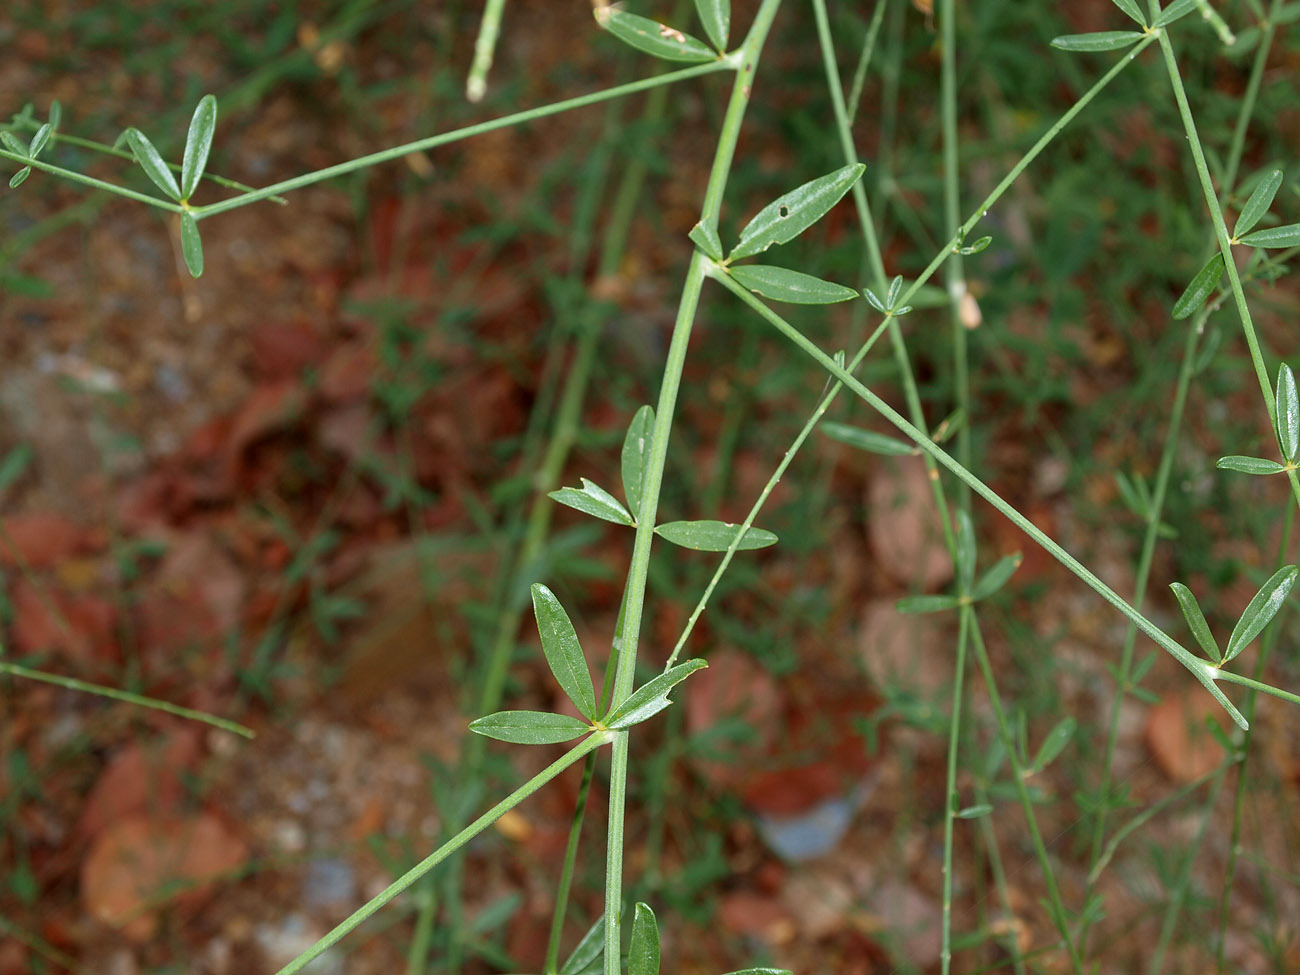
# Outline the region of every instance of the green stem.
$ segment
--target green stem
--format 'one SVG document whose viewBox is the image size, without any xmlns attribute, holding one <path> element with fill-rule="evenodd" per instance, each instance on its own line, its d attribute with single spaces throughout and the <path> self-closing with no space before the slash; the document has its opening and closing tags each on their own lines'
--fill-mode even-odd
<svg viewBox="0 0 1300 975">
<path fill-rule="evenodd" d="M 466 85 L 466 97 L 471 102 L 479 102 L 486 92 L 487 76 L 492 64 L 504 8 L 506 0 L 487 0 L 475 45 L 473 61 Z"/>
<path fill-rule="evenodd" d="M 17 154 L 0 148 L 0 159 L 8 159 L 87 186 L 150 205 L 154 207 L 176 213 L 189 209 L 198 217 L 198 209 L 186 207 L 174 202 L 139 192 L 42 161 Z"/>
<path fill-rule="evenodd" d="M 612 739 L 611 732 L 597 732 L 589 736 L 492 807 L 400 877 L 329 932 L 309 949 L 298 956 L 280 970 L 276 975 L 294 975 L 370 917 L 386 904 L 511 809 L 569 767 Z"/>
<path fill-rule="evenodd" d="M 248 727 L 226 719 L 161 700 L 110 687 L 46 672 L 35 670 L 16 664 L 0 661 L 0 674 L 7 674 L 120 701 L 204 723 L 249 739 L 256 737 L 255 732 Z"/>
<path fill-rule="evenodd" d="M 965 658 L 970 628 L 976 617 L 971 606 L 963 605 L 959 620 L 959 631 L 952 692 L 944 802 L 944 830 L 943 883 L 941 933 L 941 972 L 946 975 L 950 972 L 952 955 L 951 932 L 954 828 L 958 807 L 957 777 L 962 707 L 964 695 Z"/>
</svg>

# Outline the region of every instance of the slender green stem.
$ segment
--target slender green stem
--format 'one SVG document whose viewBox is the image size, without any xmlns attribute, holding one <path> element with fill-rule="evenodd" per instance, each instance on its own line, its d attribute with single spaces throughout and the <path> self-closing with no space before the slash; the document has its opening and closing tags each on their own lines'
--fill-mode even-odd
<svg viewBox="0 0 1300 975">
<path fill-rule="evenodd" d="M 256 737 L 254 730 L 233 721 L 150 697 L 72 678 L 32 669 L 16 664 L 0 661 L 0 674 L 7 674 L 120 701 L 204 723 L 249 739 Z"/>
<path fill-rule="evenodd" d="M 850 123 L 856 118 L 868 68 L 870 64 L 883 20 L 883 16 L 890 0 L 877 0 L 850 87 L 850 92 L 846 111 Z"/>
<path fill-rule="evenodd" d="M 725 268 L 709 260 L 708 272 L 772 324 L 789 339 L 937 461 L 1010 520 L 1023 532 L 1130 620 L 1174 658 L 1184 665 L 1241 727 L 1247 727 L 1245 719 L 1214 682 L 1220 672 L 1188 651 L 1134 609 L 1130 604 L 971 472 L 846 371 L 791 325 L 734 281 Z"/>
<path fill-rule="evenodd" d="M 613 733 L 604 731 L 593 733 L 508 795 L 426 857 L 334 928 L 308 950 L 298 956 L 280 970 L 276 975 L 291 975 L 299 971 L 374 914 L 386 904 L 511 809 L 569 767 L 612 739 Z"/>
<path fill-rule="evenodd" d="M 474 136 L 533 121 L 576 109 L 732 68 L 732 60 L 729 56 L 717 60 L 542 106 L 479 123 L 386 149 L 316 171 L 298 176 L 231 199 L 191 209 L 197 220 L 323 181 Z"/>
<path fill-rule="evenodd" d="M 48 163 L 40 159 L 34 159 L 0 148 L 0 159 L 8 159 L 87 186 L 150 205 L 154 207 L 176 213 L 189 209 L 198 216 L 197 208 L 188 208 L 172 201 L 142 193 L 111 183 Z"/>
<path fill-rule="evenodd" d="M 487 76 L 492 64 L 504 8 L 506 0 L 487 0 L 475 45 L 473 61 L 466 85 L 466 97 L 470 102 L 479 102 L 486 93 Z"/>
<path fill-rule="evenodd" d="M 956 815 L 960 807 L 956 782 L 960 747 L 962 707 L 965 691 L 965 657 L 970 628 L 975 619 L 972 607 L 967 604 L 962 607 L 959 617 L 959 632 L 952 690 L 944 800 L 944 842 L 941 935 L 941 972 L 945 975 L 950 971 L 952 954 L 951 933 L 954 828 Z"/>
</svg>

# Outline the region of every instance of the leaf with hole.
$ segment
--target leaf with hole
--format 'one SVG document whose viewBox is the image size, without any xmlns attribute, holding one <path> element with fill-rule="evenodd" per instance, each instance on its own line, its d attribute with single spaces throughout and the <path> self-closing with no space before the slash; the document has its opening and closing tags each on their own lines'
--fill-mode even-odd
<svg viewBox="0 0 1300 975">
<path fill-rule="evenodd" d="M 1275 169 L 1260 181 L 1243 207 L 1232 232 L 1232 238 L 1237 239 L 1252 229 L 1269 209 L 1283 181 L 1283 172 L 1279 169 Z"/>
<path fill-rule="evenodd" d="M 971 591 L 971 600 L 976 601 L 985 599 L 1002 589 L 1014 574 L 1023 561 L 1022 555 L 1018 552 L 1001 558 L 976 581 Z"/>
<path fill-rule="evenodd" d="M 1201 307 L 1216 288 L 1225 268 L 1225 261 L 1222 252 L 1216 252 L 1196 275 L 1175 304 L 1172 313 L 1174 320 L 1186 319 Z"/>
<path fill-rule="evenodd" d="M 543 584 L 534 584 L 530 590 L 537 624 L 546 660 L 557 681 L 579 712 L 590 720 L 596 716 L 596 703 L 592 681 L 586 659 L 571 621 L 563 607 L 550 589 Z"/>
<path fill-rule="evenodd" d="M 1109 31 L 1092 33 L 1057 36 L 1050 43 L 1052 47 L 1069 52 L 1092 53 L 1120 50 L 1131 46 L 1141 40 L 1145 34 L 1140 32 L 1124 31 Z"/>
<path fill-rule="evenodd" d="M 1229 638 L 1223 660 L 1224 665 L 1237 656 L 1264 628 L 1277 615 L 1300 574 L 1300 570 L 1293 564 L 1278 570 L 1261 588 L 1246 608 Z"/>
<path fill-rule="evenodd" d="M 731 16 L 730 0 L 695 0 L 696 10 L 708 38 L 719 51 L 725 51 L 728 42 Z"/>
<path fill-rule="evenodd" d="M 180 185 L 182 198 L 188 200 L 197 189 L 205 168 L 213 139 L 217 115 L 217 100 L 209 93 L 201 99 L 192 117 L 183 156 Z"/>
<path fill-rule="evenodd" d="M 1222 662 L 1223 656 L 1194 595 L 1185 585 L 1176 582 L 1169 584 L 1178 602 L 1183 615 L 1195 639 L 1211 662 L 1217 665 Z"/>
<path fill-rule="evenodd" d="M 628 45 L 656 57 L 666 60 L 697 63 L 716 60 L 719 54 L 698 39 L 654 20 L 626 12 L 616 7 L 606 5 L 595 7 L 594 12 L 600 26 Z"/>
<path fill-rule="evenodd" d="M 1284 472 L 1287 468 L 1283 465 L 1269 459 L 1238 455 L 1229 455 L 1218 459 L 1215 466 L 1220 469 L 1261 476 L 1270 475 Z"/>
<path fill-rule="evenodd" d="M 667 708 L 671 703 L 667 696 L 670 690 L 678 683 L 697 671 L 708 666 L 705 661 L 697 658 L 676 666 L 650 680 L 632 693 L 601 722 L 610 730 L 623 730 L 643 721 Z"/>
<path fill-rule="evenodd" d="M 204 268 L 204 259 L 201 238 L 196 219 L 187 209 L 180 214 L 181 247 L 184 259 L 192 277 L 197 278 L 202 275 Z"/>
<path fill-rule="evenodd" d="M 666 522 L 656 527 L 655 532 L 667 541 L 679 546 L 698 551 L 726 552 L 742 529 L 742 525 L 712 520 Z M 779 539 L 774 533 L 751 526 L 737 546 L 737 550 L 756 550 L 776 544 Z"/>
<path fill-rule="evenodd" d="M 630 526 L 635 524 L 631 515 L 613 495 L 586 478 L 582 478 L 582 489 L 567 487 L 548 493 L 549 497 L 560 503 L 598 518 L 621 525 Z"/>
<path fill-rule="evenodd" d="M 181 197 L 179 188 L 171 172 L 154 146 L 138 129 L 128 128 L 124 133 L 126 140 L 139 164 L 150 179 L 162 192 L 173 200 L 179 202 Z"/>
<path fill-rule="evenodd" d="M 860 163 L 847 166 L 808 182 L 774 200 L 758 212 L 741 231 L 738 244 L 728 257 L 733 260 L 761 253 L 774 244 L 786 243 L 820 220 L 854 185 L 865 170 L 865 165 Z"/>
<path fill-rule="evenodd" d="M 1289 463 L 1294 463 L 1300 450 L 1300 400 L 1297 396 L 1297 388 L 1292 370 L 1285 362 L 1279 366 L 1275 398 L 1276 420 L 1276 432 L 1282 456 Z"/>
<path fill-rule="evenodd" d="M 1204 2 L 1204 0 L 1175 0 L 1164 8 L 1156 18 L 1152 25 L 1156 29 L 1168 26 L 1194 10 L 1199 2 Z"/>
<path fill-rule="evenodd" d="M 654 413 L 650 406 L 644 405 L 636 412 L 627 430 L 621 452 L 621 475 L 624 492 L 634 522 L 639 521 L 643 482 L 647 463 L 651 450 L 653 437 Z"/>
<path fill-rule="evenodd" d="M 1040 772 L 1059 756 L 1071 741 L 1076 729 L 1076 719 L 1072 716 L 1067 716 L 1055 725 L 1045 738 L 1037 753 L 1031 766 L 1030 771 L 1035 773 Z"/>
<path fill-rule="evenodd" d="M 496 712 L 472 721 L 469 725 L 470 730 L 478 734 L 498 740 L 520 744 L 552 744 L 566 742 L 592 731 L 588 724 L 572 716 L 547 712 L 516 710 Z"/>
<path fill-rule="evenodd" d="M 1286 248 L 1300 246 L 1300 224 L 1290 224 L 1278 227 L 1255 231 L 1240 238 L 1240 243 L 1255 247 L 1268 248 Z"/>
<path fill-rule="evenodd" d="M 889 456 L 900 456 L 911 455 L 919 449 L 909 442 L 883 434 L 847 424 L 831 421 L 827 421 L 821 425 L 822 432 L 832 439 L 864 451 Z"/>
<path fill-rule="evenodd" d="M 1146 26 L 1146 21 L 1142 13 L 1135 0 L 1112 0 L 1115 6 L 1136 22 L 1144 27 Z"/>
<path fill-rule="evenodd" d="M 730 272 L 734 279 L 743 286 L 759 295 L 773 300 L 799 304 L 824 304 L 835 303 L 856 298 L 859 294 L 855 289 L 829 282 L 801 272 L 775 266 L 761 265 L 731 266 Z"/>
<path fill-rule="evenodd" d="M 660 967 L 660 939 L 655 916 L 650 907 L 639 901 L 635 906 L 635 910 L 628 957 L 628 975 L 659 975 Z"/>
<path fill-rule="evenodd" d="M 945 611 L 957 608 L 962 604 L 961 597 L 949 594 L 935 594 L 904 597 L 899 599 L 896 603 L 897 612 L 912 614 L 922 614 Z"/>
<path fill-rule="evenodd" d="M 584 935 L 560 969 L 560 975 L 589 975 L 599 970 L 599 962 L 603 954 L 604 942 L 605 919 L 602 913 Z"/>
<path fill-rule="evenodd" d="M 688 235 L 689 239 L 708 257 L 715 261 L 722 261 L 723 257 L 722 243 L 715 226 L 702 221 L 696 223 Z"/>
</svg>

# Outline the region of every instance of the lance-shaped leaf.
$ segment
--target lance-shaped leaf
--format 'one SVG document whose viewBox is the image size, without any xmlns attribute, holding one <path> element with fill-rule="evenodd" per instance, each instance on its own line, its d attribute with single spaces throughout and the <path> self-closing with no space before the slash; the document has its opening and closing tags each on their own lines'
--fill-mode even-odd
<svg viewBox="0 0 1300 975">
<path fill-rule="evenodd" d="M 1287 364 L 1282 363 L 1279 369 L 1276 387 L 1275 403 L 1276 411 L 1276 430 L 1279 446 L 1283 457 L 1289 463 L 1294 463 L 1300 448 L 1300 400 L 1297 396 L 1297 389 L 1293 372 Z"/>
<path fill-rule="evenodd" d="M 601 519 L 618 524 L 631 526 L 635 523 L 631 515 L 614 496 L 586 478 L 581 478 L 583 486 L 581 489 L 567 487 L 549 493 L 549 497 L 560 503 Z"/>
<path fill-rule="evenodd" d="M 1145 34 L 1140 32 L 1124 31 L 1110 31 L 1058 36 L 1050 42 L 1052 47 L 1065 51 L 1090 53 L 1112 51 L 1127 48 L 1141 40 Z"/>
<path fill-rule="evenodd" d="M 1274 461 L 1262 458 L 1238 455 L 1229 455 L 1218 459 L 1215 466 L 1219 469 L 1228 470 L 1255 475 L 1269 475 L 1284 472 L 1287 467 Z"/>
<path fill-rule="evenodd" d="M 192 277 L 197 278 L 202 275 L 204 267 L 204 259 L 201 238 L 195 217 L 187 210 L 180 214 L 181 245 L 184 259 Z"/>
<path fill-rule="evenodd" d="M 835 440 L 868 452 L 889 456 L 903 456 L 916 453 L 918 449 L 910 442 L 847 424 L 827 420 L 821 426 L 823 433 Z"/>
<path fill-rule="evenodd" d="M 1169 584 L 1178 602 L 1183 615 L 1194 637 L 1208 658 L 1217 665 L 1222 662 L 1223 656 L 1194 595 L 1185 585 L 1176 582 Z"/>
<path fill-rule="evenodd" d="M 651 19 L 628 13 L 611 6 L 597 6 L 594 12 L 599 25 L 630 46 L 649 54 L 667 60 L 689 62 L 702 62 L 716 60 L 719 54 L 698 39 Z"/>
<path fill-rule="evenodd" d="M 667 708 L 671 703 L 667 696 L 669 691 L 678 683 L 695 672 L 707 666 L 706 661 L 696 658 L 676 666 L 650 680 L 632 693 L 601 722 L 610 730 L 621 730 L 639 723 Z"/>
<path fill-rule="evenodd" d="M 988 247 L 992 241 L 992 237 L 987 235 L 976 239 L 972 244 L 957 247 L 959 255 L 970 256 L 980 253 Z"/>
<path fill-rule="evenodd" d="M 1278 227 L 1255 231 L 1240 238 L 1240 242 L 1247 245 L 1264 248 L 1284 248 L 1300 246 L 1300 224 L 1290 224 Z"/>
<path fill-rule="evenodd" d="M 959 594 L 966 595 L 972 591 L 977 550 L 972 518 L 966 510 L 959 510 L 956 515 L 956 545 L 955 558 L 956 572 Z"/>
<path fill-rule="evenodd" d="M 655 916 L 650 907 L 639 901 L 635 906 L 635 910 L 628 957 L 628 975 L 660 975 L 660 939 Z"/>
<path fill-rule="evenodd" d="M 550 744 L 566 742 L 592 731 L 591 727 L 579 719 L 567 715 L 534 711 L 521 710 L 496 712 L 472 721 L 469 726 L 470 730 L 478 734 L 498 740 L 522 744 Z"/>
<path fill-rule="evenodd" d="M 1248 605 L 1229 638 L 1223 660 L 1225 664 L 1237 656 L 1263 629 L 1279 612 L 1296 581 L 1300 571 L 1294 564 L 1278 570 L 1261 588 Z"/>
<path fill-rule="evenodd" d="M 28 156 L 28 147 L 23 145 L 21 141 L 9 130 L 0 130 L 0 141 L 4 146 L 9 151 L 22 156 Z"/>
<path fill-rule="evenodd" d="M 921 614 L 945 611 L 957 608 L 962 604 L 961 597 L 949 594 L 936 594 L 934 595 L 921 595 L 900 598 L 896 604 L 896 608 L 899 612 L 911 614 Z"/>
<path fill-rule="evenodd" d="M 1146 20 L 1135 0 L 1111 0 L 1115 5 L 1129 17 L 1144 27 L 1146 26 Z"/>
<path fill-rule="evenodd" d="M 30 143 L 29 152 L 30 158 L 36 158 L 47 145 L 53 130 L 51 123 L 47 122 L 42 125 L 37 131 Z"/>
<path fill-rule="evenodd" d="M 1203 304 L 1216 288 L 1225 268 L 1225 261 L 1222 252 L 1216 252 L 1196 275 L 1175 304 L 1172 313 L 1174 319 L 1179 320 L 1189 317 Z"/>
<path fill-rule="evenodd" d="M 1253 228 L 1270 207 L 1283 181 L 1283 174 L 1281 170 L 1275 169 L 1260 181 L 1242 209 L 1232 233 L 1234 239 L 1239 238 Z"/>
<path fill-rule="evenodd" d="M 1153 23 L 1153 28 L 1159 28 L 1166 27 L 1189 13 L 1196 8 L 1199 0 L 1175 0 L 1162 10 Z"/>
<path fill-rule="evenodd" d="M 201 99 L 193 115 L 188 132 L 182 163 L 180 186 L 183 199 L 189 199 L 197 189 L 205 168 L 213 139 L 217 115 L 217 101 L 213 95 L 208 94 Z"/>
<path fill-rule="evenodd" d="M 757 213 L 741 232 L 738 244 L 728 257 L 733 260 L 760 253 L 773 245 L 787 242 L 814 224 L 838 202 L 861 176 L 865 169 L 864 164 L 853 164 L 808 182 L 773 201 Z"/>
<path fill-rule="evenodd" d="M 756 967 L 743 970 L 727 973 L 727 975 L 793 975 L 792 970 L 766 967 Z"/>
<path fill-rule="evenodd" d="M 731 16 L 730 0 L 695 0 L 696 9 L 707 36 L 719 51 L 725 51 L 728 40 Z"/>
<path fill-rule="evenodd" d="M 963 808 L 954 814 L 955 818 L 962 819 L 974 819 L 981 818 L 990 814 L 993 810 L 993 806 L 986 803 Z"/>
<path fill-rule="evenodd" d="M 982 575 L 975 583 L 971 591 L 971 600 L 976 601 L 985 599 L 997 592 L 1008 582 L 1023 561 L 1022 554 L 1017 553 L 1003 557 Z"/>
<path fill-rule="evenodd" d="M 1035 773 L 1040 772 L 1056 759 L 1069 743 L 1075 733 L 1076 721 L 1072 716 L 1066 716 L 1048 733 L 1038 751 L 1031 766 L 1031 771 Z"/>
<path fill-rule="evenodd" d="M 178 202 L 181 198 L 180 190 L 173 175 L 152 143 L 138 129 L 128 128 L 123 134 L 137 161 L 150 179 L 165 195 Z"/>
<path fill-rule="evenodd" d="M 696 244 L 703 253 L 715 261 L 721 261 L 723 257 L 722 244 L 716 227 L 702 222 L 697 222 L 688 235 L 689 239 Z"/>
<path fill-rule="evenodd" d="M 603 954 L 604 942 L 605 919 L 602 913 L 584 935 L 560 969 L 560 975 L 587 975 L 587 973 L 597 971 L 599 962 Z"/>
<path fill-rule="evenodd" d="M 730 548 L 733 540 L 741 531 L 741 525 L 713 520 L 667 522 L 656 527 L 654 532 L 671 543 L 698 551 L 722 552 Z M 777 543 L 778 537 L 773 533 L 751 526 L 738 545 L 736 550 L 752 550 L 764 548 Z"/>
<path fill-rule="evenodd" d="M 730 272 L 735 280 L 751 291 L 773 300 L 799 304 L 829 304 L 857 298 L 859 293 L 854 289 L 800 272 L 775 266 L 759 265 L 743 265 L 730 268 Z"/>
<path fill-rule="evenodd" d="M 654 413 L 650 406 L 644 404 L 635 414 L 627 430 L 621 452 L 621 475 L 624 491 L 634 522 L 639 522 L 643 482 L 647 463 L 651 450 L 653 437 Z"/>
<path fill-rule="evenodd" d="M 575 630 L 565 610 L 549 588 L 541 584 L 535 584 L 530 588 L 536 620 L 545 656 L 555 678 L 580 713 L 589 719 L 595 719 L 596 703 L 591 676 Z"/>
</svg>

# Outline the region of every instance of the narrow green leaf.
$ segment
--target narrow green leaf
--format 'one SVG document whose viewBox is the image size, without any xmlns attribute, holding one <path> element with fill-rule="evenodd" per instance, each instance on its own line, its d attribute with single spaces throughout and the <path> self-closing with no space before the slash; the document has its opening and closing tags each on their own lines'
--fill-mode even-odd
<svg viewBox="0 0 1300 975">
<path fill-rule="evenodd" d="M 1300 448 L 1300 400 L 1297 396 L 1297 388 L 1292 370 L 1286 363 L 1282 363 L 1279 368 L 1275 394 L 1276 416 L 1276 430 L 1279 446 L 1283 457 L 1289 463 L 1295 462 Z"/>
<path fill-rule="evenodd" d="M 973 587 L 977 550 L 973 521 L 966 510 L 958 510 L 956 516 L 956 537 L 955 565 L 959 594 L 969 595 Z"/>
<path fill-rule="evenodd" d="M 648 681 L 630 695 L 601 722 L 610 730 L 621 730 L 635 725 L 660 712 L 672 703 L 666 695 L 675 685 L 693 673 L 708 666 L 704 660 L 696 658 L 678 665 Z"/>
<path fill-rule="evenodd" d="M 717 60 L 718 54 L 698 39 L 666 25 L 644 17 L 628 13 L 611 6 L 597 6 L 594 12 L 599 25 L 630 46 L 656 57 L 667 60 L 689 62 L 703 62 Z"/>
<path fill-rule="evenodd" d="M 982 236 L 971 244 L 959 248 L 959 253 L 963 255 L 974 255 L 983 251 L 992 243 L 992 236 Z"/>
<path fill-rule="evenodd" d="M 985 599 L 999 591 L 1010 579 L 1023 561 L 1022 554 L 1017 553 L 1003 557 L 982 575 L 976 582 L 971 591 L 971 597 L 973 601 L 979 601 Z"/>
<path fill-rule="evenodd" d="M 1128 16 L 1142 26 L 1146 27 L 1146 20 L 1137 4 L 1134 0 L 1111 0 L 1117 7 Z"/>
<path fill-rule="evenodd" d="M 181 197 L 179 188 L 171 172 L 154 146 L 138 129 L 130 128 L 123 133 L 136 159 L 147 175 L 162 192 L 173 200 L 179 202 Z"/>
<path fill-rule="evenodd" d="M 9 130 L 0 130 L 0 141 L 7 150 L 25 157 L 28 155 L 28 147 L 23 145 L 21 141 Z"/>
<path fill-rule="evenodd" d="M 732 541 L 741 530 L 741 525 L 713 520 L 667 522 L 656 527 L 654 531 L 668 542 L 698 551 L 722 552 L 730 548 Z M 737 546 L 737 550 L 754 550 L 764 548 L 777 543 L 778 537 L 772 533 L 752 526 Z"/>
<path fill-rule="evenodd" d="M 1121 500 L 1130 511 L 1139 517 L 1145 519 L 1148 515 L 1148 507 L 1134 482 L 1121 471 L 1116 470 L 1113 476 L 1119 492 Z"/>
<path fill-rule="evenodd" d="M 5 492 L 24 475 L 31 463 L 35 452 L 29 443 L 20 443 L 6 453 L 0 461 L 0 492 Z"/>
<path fill-rule="evenodd" d="M 188 210 L 180 213 L 180 222 L 182 253 L 192 277 L 197 278 L 202 275 L 204 268 L 204 260 L 201 239 L 196 220 Z"/>
<path fill-rule="evenodd" d="M 1224 254 L 1217 252 L 1213 255 L 1196 275 L 1175 304 L 1172 313 L 1174 320 L 1188 319 L 1206 301 L 1216 288 L 1225 268 Z"/>
<path fill-rule="evenodd" d="M 960 810 L 955 813 L 955 818 L 964 819 L 972 819 L 981 818 L 989 814 L 993 811 L 993 806 L 989 804 L 977 804 Z"/>
<path fill-rule="evenodd" d="M 889 314 L 886 304 L 880 300 L 871 289 L 867 288 L 863 290 L 863 295 L 866 299 L 876 310 L 882 314 Z"/>
<path fill-rule="evenodd" d="M 25 166 L 14 174 L 9 181 L 9 188 L 14 189 L 21 185 L 30 175 L 33 167 Z"/>
<path fill-rule="evenodd" d="M 923 595 L 904 597 L 899 599 L 896 604 L 896 609 L 901 613 L 921 614 L 945 611 L 957 608 L 961 605 L 961 597 L 948 594 L 937 594 L 935 595 Z"/>
<path fill-rule="evenodd" d="M 560 969 L 560 975 L 583 975 L 591 969 L 603 955 L 605 919 L 602 913 L 584 935 Z"/>
<path fill-rule="evenodd" d="M 618 524 L 630 526 L 635 524 L 632 516 L 614 496 L 586 478 L 581 478 L 583 486 L 581 489 L 567 487 L 548 493 L 549 497 L 560 503 L 598 518 Z"/>
<path fill-rule="evenodd" d="M 61 113 L 62 111 L 60 102 L 56 99 L 51 102 L 49 113 L 49 123 L 53 130 L 57 131 L 61 123 Z"/>
<path fill-rule="evenodd" d="M 800 304 L 827 304 L 858 298 L 857 290 L 800 272 L 780 267 L 764 265 L 743 265 L 729 268 L 733 278 L 743 286 L 760 295 L 778 301 Z"/>
<path fill-rule="evenodd" d="M 197 189 L 206 165 L 213 139 L 217 115 L 217 100 L 209 93 L 201 99 L 193 115 L 188 132 L 182 163 L 180 186 L 182 197 L 188 200 Z"/>
<path fill-rule="evenodd" d="M 787 969 L 780 969 L 765 967 L 755 967 L 729 973 L 725 975 L 793 975 L 792 971 Z"/>
<path fill-rule="evenodd" d="M 1283 248 L 1300 246 L 1300 224 L 1291 224 L 1278 227 L 1255 231 L 1240 238 L 1240 242 L 1247 245 L 1264 248 Z"/>
<path fill-rule="evenodd" d="M 471 731 L 489 738 L 519 744 L 550 744 L 566 742 L 589 732 L 591 727 L 579 719 L 566 715 L 536 711 L 518 710 L 496 712 L 472 721 L 469 726 Z"/>
<path fill-rule="evenodd" d="M 1195 639 L 1211 662 L 1217 665 L 1222 662 L 1223 656 L 1194 595 L 1185 585 L 1176 582 L 1169 584 L 1179 604 L 1183 615 Z"/>
<path fill-rule="evenodd" d="M 52 128 L 51 124 L 47 122 L 40 127 L 33 137 L 30 144 L 29 152 L 30 158 L 36 158 L 48 143 L 52 132 Z"/>
<path fill-rule="evenodd" d="M 624 493 L 634 522 L 639 522 L 643 481 L 647 462 L 652 448 L 654 413 L 650 406 L 644 404 L 635 414 L 627 430 L 621 452 L 621 475 Z"/>
<path fill-rule="evenodd" d="M 659 975 L 660 967 L 660 941 L 656 918 L 650 907 L 639 901 L 635 906 L 635 910 L 628 959 L 628 975 Z"/>
<path fill-rule="evenodd" d="M 548 664 L 557 681 L 580 713 L 590 720 L 596 716 L 596 704 L 592 680 L 585 657 L 574 628 L 565 610 L 549 588 L 541 584 L 534 584 L 531 588 L 532 601 L 543 648 Z"/>
<path fill-rule="evenodd" d="M 1064 51 L 1090 53 L 1112 51 L 1129 47 L 1141 40 L 1145 34 L 1140 32 L 1126 31 L 1110 31 L 1058 36 L 1051 41 L 1051 46 Z"/>
<path fill-rule="evenodd" d="M 1243 207 L 1232 232 L 1232 236 L 1235 240 L 1251 230 L 1269 209 L 1283 181 L 1283 172 L 1279 169 L 1275 169 L 1259 182 Z"/>
<path fill-rule="evenodd" d="M 1040 772 L 1059 756 L 1072 739 L 1076 728 L 1076 719 L 1072 716 L 1066 716 L 1047 734 L 1031 766 L 1032 772 Z"/>
<path fill-rule="evenodd" d="M 1215 466 L 1219 469 L 1228 470 L 1255 475 L 1269 475 L 1284 472 L 1287 467 L 1274 461 L 1255 457 L 1236 455 L 1230 455 L 1218 459 Z"/>
<path fill-rule="evenodd" d="M 731 15 L 730 0 L 695 0 L 696 9 L 706 34 L 715 47 L 720 51 L 725 51 L 728 41 Z"/>
<path fill-rule="evenodd" d="M 757 213 L 741 231 L 738 244 L 728 257 L 733 260 L 763 252 L 772 245 L 786 243 L 814 224 L 832 208 L 849 190 L 865 170 L 864 164 L 853 164 L 812 180 L 783 195 L 770 203 Z"/>
<path fill-rule="evenodd" d="M 1152 24 L 1153 28 L 1159 28 L 1166 27 L 1189 13 L 1196 8 L 1198 0 L 1175 0 L 1163 9 Z"/>
<path fill-rule="evenodd" d="M 821 426 L 822 432 L 832 439 L 868 452 L 890 456 L 904 456 L 916 453 L 918 449 L 910 442 L 847 424 L 827 420 Z"/>
<path fill-rule="evenodd" d="M 1294 564 L 1278 570 L 1261 588 L 1248 605 L 1229 638 L 1223 660 L 1225 664 L 1237 656 L 1264 628 L 1279 612 L 1296 581 L 1300 571 Z"/>
<path fill-rule="evenodd" d="M 723 257 L 722 243 L 717 231 L 716 227 L 702 222 L 697 222 L 688 235 L 689 239 L 707 256 L 715 261 L 722 261 Z"/>
</svg>

